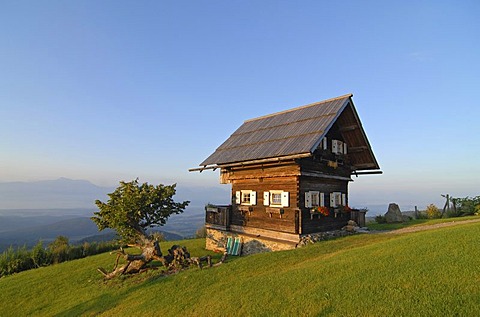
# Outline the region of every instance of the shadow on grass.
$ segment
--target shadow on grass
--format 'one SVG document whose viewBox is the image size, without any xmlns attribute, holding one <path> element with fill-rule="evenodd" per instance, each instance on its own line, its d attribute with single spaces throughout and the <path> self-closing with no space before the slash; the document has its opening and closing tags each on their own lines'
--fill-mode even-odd
<svg viewBox="0 0 480 317">
<path fill-rule="evenodd" d="M 87 315 L 94 316 L 98 314 L 102 313 L 116 306 L 122 299 L 122 294 L 111 295 L 113 294 L 104 294 L 92 299 L 78 304 L 74 306 L 67 310 L 53 316 L 72 316 Z"/>
</svg>

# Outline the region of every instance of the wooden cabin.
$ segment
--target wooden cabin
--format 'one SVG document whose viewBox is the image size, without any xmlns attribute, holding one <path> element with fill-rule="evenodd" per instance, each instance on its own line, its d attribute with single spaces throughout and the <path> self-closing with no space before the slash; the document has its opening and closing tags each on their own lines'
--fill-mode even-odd
<svg viewBox="0 0 480 317">
<path fill-rule="evenodd" d="M 221 206 L 210 206 L 206 208 L 207 248 L 212 249 L 224 247 L 226 237 L 241 236 L 246 244 L 250 243 L 266 250 L 288 249 L 295 247 L 303 236 L 315 233 L 340 229 L 351 219 L 364 225 L 364 214 L 349 207 L 348 185 L 354 176 L 381 172 L 354 105 L 351 94 L 343 96 L 276 113 L 245 121 L 233 134 L 196 168 L 190 171 L 202 171 L 208 169 L 220 169 L 220 180 L 222 184 L 231 184 L 231 203 Z M 244 253 L 252 253 L 257 251 L 247 251 L 244 244 Z"/>
</svg>

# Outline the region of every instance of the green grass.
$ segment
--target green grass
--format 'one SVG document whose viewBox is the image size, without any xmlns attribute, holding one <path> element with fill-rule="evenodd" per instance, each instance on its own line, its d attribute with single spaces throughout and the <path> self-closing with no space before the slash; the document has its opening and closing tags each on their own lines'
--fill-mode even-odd
<svg viewBox="0 0 480 317">
<path fill-rule="evenodd" d="M 50 316 L 125 316 L 133 314 L 144 316 L 194 316 L 205 315 L 234 316 L 412 316 L 474 316 L 480 314 L 480 222 L 445 228 L 400 235 L 358 235 L 320 243 L 296 250 L 254 255 L 235 259 L 216 268 L 201 270 L 194 268 L 175 275 L 160 277 L 154 271 L 136 277 L 104 282 L 96 270 L 97 266 L 111 267 L 114 257 L 106 254 L 21 273 L 0 279 L 0 316 L 22 316 L 27 315 Z M 204 255 L 203 240 L 181 241 L 195 255 Z M 166 250 L 170 243 L 161 247 Z"/>
<path fill-rule="evenodd" d="M 407 222 L 399 223 L 388 223 L 390 224 L 385 223 L 381 224 L 374 222 L 367 223 L 367 227 L 371 230 L 394 230 L 408 227 L 424 225 L 429 224 L 427 225 L 433 224 L 449 222 L 453 222 L 467 220 L 476 219 L 480 219 L 480 216 L 468 216 L 464 217 L 447 218 L 433 219 L 413 219 Z"/>
</svg>

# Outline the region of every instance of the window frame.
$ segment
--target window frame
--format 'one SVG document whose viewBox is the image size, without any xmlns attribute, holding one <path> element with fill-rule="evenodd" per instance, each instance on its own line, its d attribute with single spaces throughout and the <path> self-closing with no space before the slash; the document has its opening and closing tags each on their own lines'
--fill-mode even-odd
<svg viewBox="0 0 480 317">
<path fill-rule="evenodd" d="M 342 197 L 347 197 L 345 196 L 341 196 L 346 194 L 342 193 L 343 192 L 333 192 L 331 193 L 330 194 L 330 207 L 335 208 L 336 208 L 342 205 L 343 201 Z"/>
<path fill-rule="evenodd" d="M 284 191 L 280 190 L 270 190 L 269 193 L 269 206 L 274 207 L 283 207 L 282 202 L 282 195 Z M 278 203 L 274 203 L 274 195 L 279 195 L 280 200 Z"/>
<path fill-rule="evenodd" d="M 252 190 L 241 190 L 236 192 L 238 193 L 240 199 L 238 204 L 238 200 L 237 199 L 237 204 L 241 205 L 252 206 L 256 205 L 256 191 Z M 247 202 L 246 198 L 248 194 L 248 200 Z"/>
<path fill-rule="evenodd" d="M 325 205 L 325 194 L 324 192 L 316 191 L 306 191 L 305 194 L 305 207 L 307 208 L 320 207 L 324 207 Z M 315 204 L 313 200 L 314 200 L 313 197 L 316 196 L 318 197 L 318 204 Z"/>
</svg>

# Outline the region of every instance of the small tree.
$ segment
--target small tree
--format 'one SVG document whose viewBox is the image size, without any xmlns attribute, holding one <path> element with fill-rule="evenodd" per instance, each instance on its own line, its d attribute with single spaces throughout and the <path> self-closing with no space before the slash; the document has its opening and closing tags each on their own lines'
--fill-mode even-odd
<svg viewBox="0 0 480 317">
<path fill-rule="evenodd" d="M 55 240 L 48 245 L 48 248 L 52 256 L 53 261 L 54 265 L 65 261 L 68 260 L 68 255 L 70 246 L 68 237 L 64 236 L 57 236 Z"/>
<path fill-rule="evenodd" d="M 124 253 L 122 249 L 118 252 L 119 256 L 123 255 L 127 262 L 123 267 L 115 268 L 113 272 L 108 273 L 103 269 L 99 269 L 106 278 L 110 278 L 119 274 L 132 273 L 138 272 L 145 268 L 147 264 L 153 260 L 159 260 L 165 263 L 165 260 L 160 249 L 159 242 L 152 237 L 147 235 L 146 229 L 150 227 L 160 226 L 164 225 L 169 217 L 173 214 L 178 214 L 184 211 L 189 201 L 180 202 L 175 202 L 172 197 L 176 194 L 176 184 L 170 185 L 164 185 L 160 184 L 156 186 L 147 183 L 139 184 L 137 179 L 130 182 L 121 181 L 119 187 L 112 193 L 108 194 L 109 200 L 105 203 L 99 200 L 95 202 L 99 210 L 98 212 L 94 212 L 95 216 L 91 218 L 97 225 L 100 231 L 107 228 L 115 229 L 125 243 L 140 248 L 143 254 L 137 255 L 129 255 Z"/>
<path fill-rule="evenodd" d="M 34 264 L 36 268 L 43 266 L 45 266 L 50 264 L 50 259 L 49 254 L 45 249 L 43 245 L 43 242 L 40 240 L 34 247 L 31 251 L 31 257 Z"/>
<path fill-rule="evenodd" d="M 440 218 L 441 216 L 441 214 L 439 210 L 434 204 L 429 204 L 431 205 L 427 206 L 426 213 L 428 218 L 432 219 L 435 218 Z"/>
</svg>

